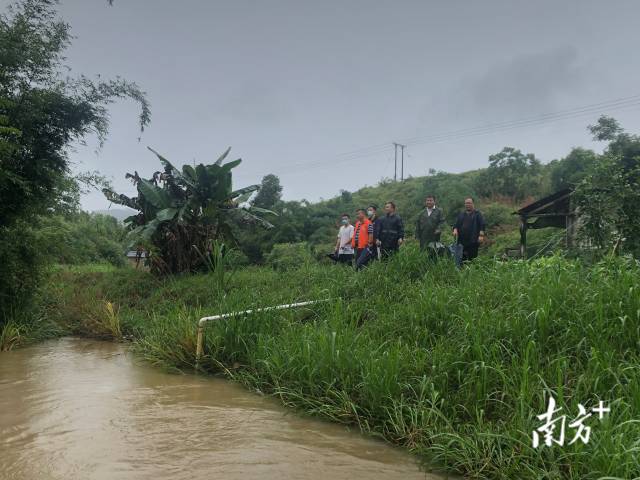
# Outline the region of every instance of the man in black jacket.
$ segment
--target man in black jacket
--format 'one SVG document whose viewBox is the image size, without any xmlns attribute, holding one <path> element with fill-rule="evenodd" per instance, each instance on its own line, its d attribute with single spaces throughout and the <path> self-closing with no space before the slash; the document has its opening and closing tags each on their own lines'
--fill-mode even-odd
<svg viewBox="0 0 640 480">
<path fill-rule="evenodd" d="M 484 242 L 484 238 L 486 227 L 484 219 L 480 211 L 475 210 L 473 199 L 469 197 L 465 199 L 465 211 L 460 213 L 457 218 L 453 231 L 454 238 L 457 238 L 457 243 L 463 245 L 463 252 L 462 261 L 467 262 L 477 257 L 480 243 Z"/>
<path fill-rule="evenodd" d="M 377 245 L 380 246 L 383 258 L 385 258 L 398 251 L 399 247 L 404 242 L 404 227 L 402 219 L 396 212 L 396 207 L 394 203 L 390 201 L 385 204 L 385 216 L 381 218 L 376 222 L 374 235 Z"/>
</svg>

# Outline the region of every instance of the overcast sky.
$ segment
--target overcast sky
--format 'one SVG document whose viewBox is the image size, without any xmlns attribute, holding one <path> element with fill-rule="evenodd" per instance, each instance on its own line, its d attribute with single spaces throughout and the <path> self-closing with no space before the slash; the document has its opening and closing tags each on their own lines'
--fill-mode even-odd
<svg viewBox="0 0 640 480">
<path fill-rule="evenodd" d="M 450 135 L 446 141 L 434 142 L 434 136 L 494 123 L 502 123 L 568 110 L 640 94 L 640 56 L 639 1 L 553 1 L 315 0 L 116 0 L 112 8 L 103 0 L 63 0 L 60 10 L 77 37 L 68 53 L 68 63 L 76 73 L 122 76 L 137 83 L 147 92 L 152 108 L 152 123 L 138 142 L 136 104 L 124 102 L 111 107 L 111 131 L 106 145 L 96 155 L 96 140 L 72 154 L 77 170 L 98 170 L 112 178 L 119 192 L 135 193 L 123 174 L 134 169 L 147 177 L 160 166 L 145 146 L 150 145 L 175 163 L 211 162 L 230 145 L 233 157 L 244 161 L 234 172 L 235 187 L 258 183 L 263 175 L 274 172 L 281 178 L 285 198 L 315 200 L 336 195 L 340 189 L 354 190 L 393 175 L 393 142 L 413 139 L 405 151 L 405 175 L 424 175 L 430 169 L 458 172 L 485 166 L 489 155 L 508 145 L 536 154 L 544 162 L 563 156 L 574 146 L 602 147 L 591 142 L 585 127 L 603 113 L 614 115 L 629 131 L 640 132 L 640 105 L 619 109 L 607 108 L 555 122 L 535 123 L 522 128 L 494 129 L 487 135 Z M 109 203 L 97 193 L 83 199 L 85 209 L 106 209 Z M 368 156 L 342 155 L 355 150 Z"/>
</svg>

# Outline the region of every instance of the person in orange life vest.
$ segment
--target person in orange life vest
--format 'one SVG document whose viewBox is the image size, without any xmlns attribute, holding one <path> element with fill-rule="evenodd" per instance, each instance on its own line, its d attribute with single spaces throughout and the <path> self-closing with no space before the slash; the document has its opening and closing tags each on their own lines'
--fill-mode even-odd
<svg viewBox="0 0 640 480">
<path fill-rule="evenodd" d="M 365 209 L 357 209 L 357 220 L 352 239 L 352 246 L 355 251 L 355 259 L 359 258 L 362 253 L 368 246 L 369 242 L 368 238 L 369 232 L 369 226 L 371 222 L 367 219 L 367 215 Z"/>
</svg>

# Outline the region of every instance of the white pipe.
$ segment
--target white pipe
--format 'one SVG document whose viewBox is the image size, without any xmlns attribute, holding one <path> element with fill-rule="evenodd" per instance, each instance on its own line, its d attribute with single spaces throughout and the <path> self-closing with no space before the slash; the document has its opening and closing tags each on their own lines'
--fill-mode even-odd
<svg viewBox="0 0 640 480">
<path fill-rule="evenodd" d="M 200 318 L 198 322 L 196 354 L 196 369 L 198 365 L 199 360 L 203 353 L 203 332 L 206 322 L 217 320 L 220 320 L 236 316 L 275 310 L 279 310 L 300 307 L 329 301 L 329 299 L 325 299 L 321 300 L 309 301 L 259 308 L 236 312 L 233 312 Z"/>
</svg>

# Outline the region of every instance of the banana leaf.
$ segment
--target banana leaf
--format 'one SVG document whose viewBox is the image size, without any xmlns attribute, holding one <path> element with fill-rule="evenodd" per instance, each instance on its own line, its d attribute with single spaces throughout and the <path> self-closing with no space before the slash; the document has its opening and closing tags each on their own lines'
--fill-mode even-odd
<svg viewBox="0 0 640 480">
<path fill-rule="evenodd" d="M 155 185 L 149 181 L 142 178 L 138 184 L 138 189 L 140 193 L 146 201 L 158 209 L 165 209 L 173 206 L 172 204 L 172 200 L 168 192 L 164 189 Z"/>
</svg>

